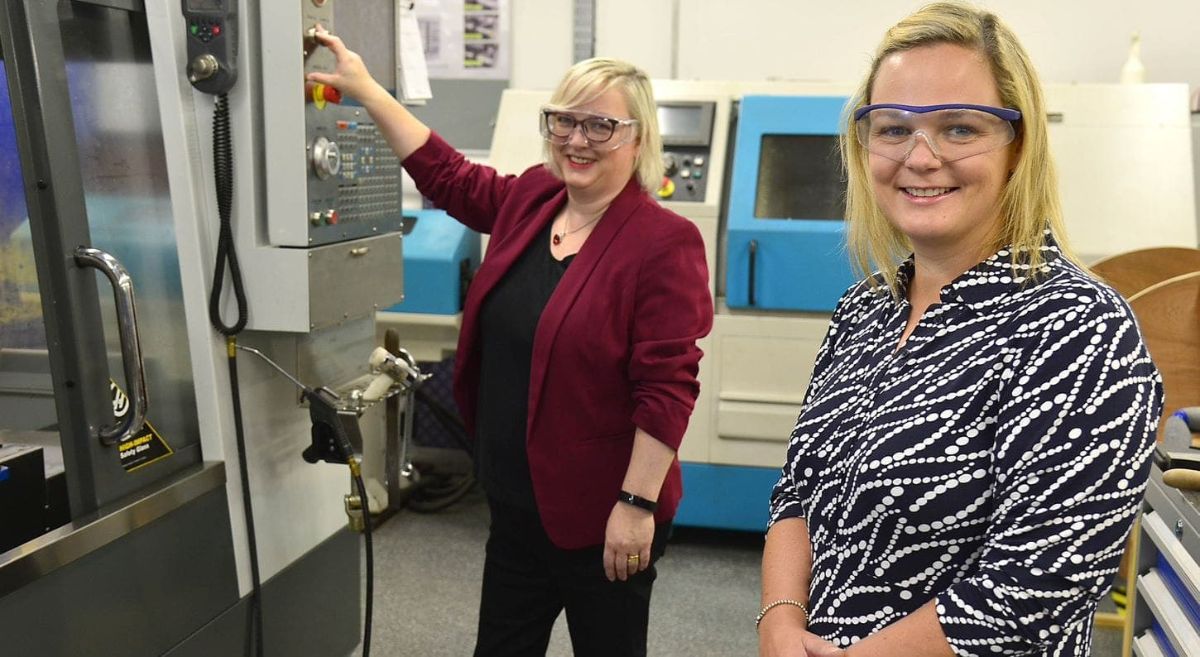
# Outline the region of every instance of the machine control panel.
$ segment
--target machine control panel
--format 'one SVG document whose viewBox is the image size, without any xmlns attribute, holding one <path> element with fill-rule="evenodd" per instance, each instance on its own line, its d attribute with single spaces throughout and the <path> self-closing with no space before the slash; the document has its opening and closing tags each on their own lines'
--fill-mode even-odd
<svg viewBox="0 0 1200 657">
<path fill-rule="evenodd" d="M 237 80 L 237 0 L 183 0 L 182 7 L 188 35 L 187 43 L 188 59 L 187 75 L 190 82 L 199 91 L 211 94 L 220 94 L 228 92 Z"/>
<path fill-rule="evenodd" d="M 709 176 L 708 163 L 711 155 L 713 126 L 716 103 L 705 101 L 668 101 L 658 103 L 657 113 L 663 144 L 664 180 L 657 194 L 662 200 L 698 202 L 704 202 Z"/>
<path fill-rule="evenodd" d="M 308 244 L 314 246 L 396 231 L 401 228 L 401 169 L 399 161 L 363 107 L 344 105 L 337 89 L 306 82 L 304 98 L 306 135 Z M 305 0 L 302 13 L 301 38 L 297 44 L 304 51 L 304 73 L 334 71 L 335 63 L 333 53 L 317 44 L 314 35 L 317 24 L 333 32 L 335 2 L 331 0 Z"/>
</svg>

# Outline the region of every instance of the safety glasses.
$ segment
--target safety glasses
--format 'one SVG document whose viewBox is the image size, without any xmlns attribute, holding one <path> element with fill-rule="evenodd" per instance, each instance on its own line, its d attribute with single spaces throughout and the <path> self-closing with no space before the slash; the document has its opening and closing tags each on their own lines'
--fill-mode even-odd
<svg viewBox="0 0 1200 657">
<path fill-rule="evenodd" d="M 860 108 L 854 112 L 856 139 L 870 153 L 901 163 L 905 162 L 916 146 L 918 137 L 923 138 L 935 157 L 945 164 L 998 149 L 1012 142 L 1016 135 L 1015 123 L 1022 118 L 1018 110 L 970 104 L 948 104 L 925 106 L 916 106 L 897 104 L 874 104 Z"/>
<path fill-rule="evenodd" d="M 620 119 L 588 113 L 572 112 L 550 107 L 542 107 L 541 112 L 540 130 L 544 139 L 556 145 L 562 145 L 567 143 L 576 129 L 581 129 L 584 138 L 591 147 L 605 143 L 608 150 L 613 150 L 633 140 L 635 131 L 631 129 L 625 130 L 623 135 L 614 141 L 614 136 L 625 126 L 633 126 L 639 122 L 635 119 Z"/>
</svg>

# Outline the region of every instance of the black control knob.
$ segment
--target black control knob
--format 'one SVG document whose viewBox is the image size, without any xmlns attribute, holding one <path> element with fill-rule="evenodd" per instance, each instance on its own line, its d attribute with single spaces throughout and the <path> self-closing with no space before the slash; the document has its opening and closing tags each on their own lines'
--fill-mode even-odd
<svg viewBox="0 0 1200 657">
<path fill-rule="evenodd" d="M 669 177 L 674 176 L 678 169 L 678 163 L 674 155 L 665 152 L 663 156 L 664 174 Z"/>
</svg>

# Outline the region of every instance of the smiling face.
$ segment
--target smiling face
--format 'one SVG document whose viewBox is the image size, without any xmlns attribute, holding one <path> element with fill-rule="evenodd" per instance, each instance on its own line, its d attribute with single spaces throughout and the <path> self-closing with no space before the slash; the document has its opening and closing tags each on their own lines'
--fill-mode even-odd
<svg viewBox="0 0 1200 657">
<path fill-rule="evenodd" d="M 551 144 L 551 154 L 572 197 L 584 201 L 613 197 L 627 184 L 635 169 L 640 144 L 636 136 L 637 125 L 619 126 L 609 141 L 592 145 L 584 138 L 582 128 L 576 128 L 564 144 Z M 568 113 L 579 113 L 575 118 L 584 119 L 587 114 L 627 120 L 631 116 L 624 95 L 617 88 L 611 88 L 603 94 L 583 104 L 569 108 Z M 612 144 L 623 142 L 618 148 L 612 150 Z"/>
<path fill-rule="evenodd" d="M 945 164 L 937 158 L 926 140 L 918 137 L 915 147 L 902 163 L 872 154 L 868 160 L 874 198 L 889 221 L 909 239 L 918 255 L 925 254 L 958 254 L 982 257 L 998 233 L 1000 201 L 1009 172 L 1015 163 L 1017 148 L 1014 144 Z M 882 60 L 870 94 L 870 104 L 891 103 L 922 106 L 962 103 L 1000 107 L 1002 103 L 992 71 L 982 54 L 959 45 L 935 44 L 895 53 Z"/>
</svg>

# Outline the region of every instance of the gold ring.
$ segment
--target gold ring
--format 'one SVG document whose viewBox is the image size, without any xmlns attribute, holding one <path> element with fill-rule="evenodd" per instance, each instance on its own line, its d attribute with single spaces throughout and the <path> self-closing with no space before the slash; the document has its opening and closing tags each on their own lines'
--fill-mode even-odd
<svg viewBox="0 0 1200 657">
<path fill-rule="evenodd" d="M 640 555 L 636 554 L 632 554 L 627 556 L 627 561 L 631 563 L 635 563 L 640 561 Z"/>
</svg>

